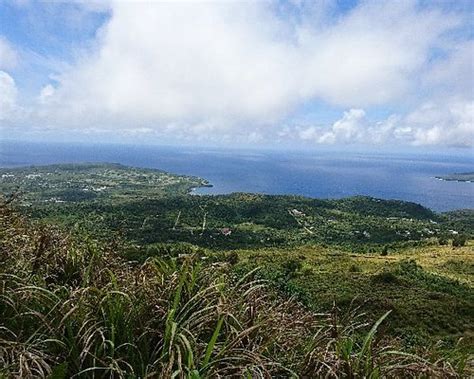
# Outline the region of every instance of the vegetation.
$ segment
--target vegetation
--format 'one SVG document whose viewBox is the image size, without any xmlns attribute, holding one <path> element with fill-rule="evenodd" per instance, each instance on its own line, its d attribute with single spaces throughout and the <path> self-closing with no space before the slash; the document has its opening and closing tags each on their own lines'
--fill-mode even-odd
<svg viewBox="0 0 474 379">
<path fill-rule="evenodd" d="M 168 194 L 185 194 L 195 187 L 209 186 L 208 182 L 200 178 L 170 174 L 159 170 L 127 167 L 119 164 L 99 163 L 92 163 L 88 164 L 67 164 L 43 166 L 35 166 L 10 169 L 6 168 L 0 169 L 0 180 L 2 193 L 13 193 L 18 192 L 22 194 L 21 199 L 24 205 L 37 204 L 59 204 L 67 202 L 76 202 L 96 200 L 100 201 L 128 199 L 162 196 Z"/>
<path fill-rule="evenodd" d="M 374 321 L 379 317 L 381 312 L 392 311 L 391 315 L 384 324 L 386 334 L 401 337 L 406 348 L 427 345 L 441 340 L 447 349 L 457 345 L 468 350 L 474 343 L 474 293 L 473 289 L 474 259 L 472 247 L 455 248 L 434 246 L 410 248 L 383 256 L 379 254 L 352 254 L 318 246 L 306 246 L 290 250 L 278 249 L 243 250 L 234 252 L 239 258 L 233 267 L 238 272 L 246 272 L 260 266 L 259 277 L 272 281 L 282 293 L 295 297 L 312 310 L 329 309 L 334 303 L 340 308 L 346 310 L 356 306 L 365 311 L 368 318 Z"/>
<path fill-rule="evenodd" d="M 34 225 L 3 204 L 0 210 L 2 260 L 0 267 L 1 292 L 0 297 L 0 374 L 6 377 L 162 377 L 290 377 L 303 376 L 351 377 L 421 376 L 455 377 L 469 373 L 466 355 L 441 356 L 434 349 L 423 357 L 398 351 L 397 341 L 380 338 L 378 330 L 390 312 L 383 314 L 370 328 L 357 313 L 340 314 L 336 308 L 325 314 L 315 314 L 290 297 L 286 299 L 274 292 L 266 282 L 255 278 L 255 270 L 239 278 L 225 263 L 205 265 L 197 254 L 180 258 L 166 256 L 148 259 L 142 264 L 128 262 L 115 253 L 124 247 L 107 245 L 89 238 L 80 229 L 65 235 L 57 228 Z M 300 269 L 300 265 L 288 264 L 285 269 L 288 276 Z"/>
<path fill-rule="evenodd" d="M 368 197 L 356 197 L 338 200 L 323 200 L 292 196 L 276 196 L 238 193 L 230 195 L 212 196 L 191 196 L 187 194 L 191 188 L 209 184 L 203 179 L 177 176 L 159 171 L 130 168 L 121 165 L 101 164 L 86 165 L 61 165 L 14 169 L 3 169 L 0 182 L 0 190 L 6 194 L 20 193 L 19 198 L 23 207 L 32 217 L 65 224 L 70 227 L 77 223 L 89 224 L 91 233 L 102 232 L 105 236 L 114 233 L 123 233 L 127 239 L 140 245 L 183 242 L 214 249 L 229 249 L 292 246 L 317 243 L 336 246 L 353 251 L 378 251 L 383 246 L 392 249 L 432 243 L 442 239 L 448 241 L 455 237 L 471 238 L 474 227 L 474 214 L 471 210 L 437 214 L 417 204 L 398 201 L 381 200 Z"/>
<path fill-rule="evenodd" d="M 192 187 L 208 184 L 199 178 L 177 176 L 153 170 L 130 169 L 119 165 L 90 165 L 3 169 L 0 188 L 5 195 L 0 206 L 0 377 L 163 377 L 192 378 L 223 377 L 468 377 L 474 375 L 474 287 L 473 212 L 468 210 L 438 214 L 416 204 L 361 197 L 338 200 L 319 200 L 300 197 L 239 194 L 220 196 L 195 196 L 187 194 Z"/>
</svg>

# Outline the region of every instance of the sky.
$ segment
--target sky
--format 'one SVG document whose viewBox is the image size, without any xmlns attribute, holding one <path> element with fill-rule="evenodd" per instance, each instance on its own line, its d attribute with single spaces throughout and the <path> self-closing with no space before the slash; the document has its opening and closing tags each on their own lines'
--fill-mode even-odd
<svg viewBox="0 0 474 379">
<path fill-rule="evenodd" d="M 299 149 L 328 146 L 356 146 L 402 148 L 463 148 L 472 154 L 474 142 L 474 0 L 381 1 L 303 0 L 186 2 L 130 1 L 64 1 L 0 0 L 0 138 L 35 141 L 82 141 L 231 146 L 279 146 Z"/>
</svg>

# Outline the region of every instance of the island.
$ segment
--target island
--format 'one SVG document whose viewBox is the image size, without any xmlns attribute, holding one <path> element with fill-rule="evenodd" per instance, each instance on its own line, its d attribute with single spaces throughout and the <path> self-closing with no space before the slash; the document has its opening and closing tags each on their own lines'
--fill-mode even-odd
<svg viewBox="0 0 474 379">
<path fill-rule="evenodd" d="M 439 180 L 448 181 L 467 182 L 474 183 L 474 172 L 468 172 L 466 173 L 455 173 L 447 175 L 439 176 L 434 177 Z"/>
</svg>

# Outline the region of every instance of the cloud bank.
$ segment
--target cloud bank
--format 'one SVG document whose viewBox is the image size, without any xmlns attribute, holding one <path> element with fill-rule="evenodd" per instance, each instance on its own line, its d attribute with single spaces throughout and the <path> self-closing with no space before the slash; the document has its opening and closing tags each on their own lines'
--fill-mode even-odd
<svg viewBox="0 0 474 379">
<path fill-rule="evenodd" d="M 329 127 L 303 127 L 296 128 L 296 138 L 318 144 L 364 144 L 381 145 L 389 143 L 410 144 L 417 146 L 432 145 L 447 145 L 459 147 L 473 147 L 474 131 L 473 125 L 474 115 L 474 102 L 451 102 L 447 104 L 427 103 L 405 116 L 392 115 L 386 119 L 376 122 L 370 121 L 367 117 L 365 111 L 361 109 L 351 109 L 345 112 L 342 118 Z"/>
<path fill-rule="evenodd" d="M 307 5 L 286 4 L 286 15 L 282 15 L 277 3 L 252 2 L 238 3 L 230 2 L 196 3 L 192 2 L 152 3 L 112 1 L 110 5 L 111 17 L 98 31 L 90 49 L 80 52 L 77 59 L 59 72 L 39 92 L 28 117 L 37 124 L 50 128 L 68 128 L 75 130 L 116 131 L 128 136 L 141 134 L 188 139 L 212 139 L 231 140 L 235 137 L 257 143 L 281 136 L 281 123 L 291 124 L 291 118 L 303 105 L 317 101 L 337 109 L 346 109 L 341 119 L 325 127 L 288 125 L 292 135 L 303 141 L 328 144 L 343 143 L 386 143 L 392 141 L 407 144 L 438 144 L 473 146 L 473 42 L 452 40 L 449 34 L 466 23 L 462 15 L 433 7 L 423 7 L 414 1 L 387 2 L 364 1 L 347 12 L 334 14 L 334 5 L 329 2 L 310 12 Z M 13 117 L 18 95 L 13 78 L 4 71 L 0 78 L 0 120 Z M 384 120 L 369 121 L 370 108 L 387 106 L 408 109 L 405 114 L 395 114 Z M 0 69 L 8 70 L 16 59 L 8 44 L 0 38 Z"/>
</svg>

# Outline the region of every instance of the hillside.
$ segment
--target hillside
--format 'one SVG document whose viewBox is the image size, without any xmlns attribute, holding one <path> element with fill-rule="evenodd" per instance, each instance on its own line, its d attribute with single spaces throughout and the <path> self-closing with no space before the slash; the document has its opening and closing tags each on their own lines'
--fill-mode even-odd
<svg viewBox="0 0 474 379">
<path fill-rule="evenodd" d="M 262 270 L 249 271 L 235 260 L 234 255 L 198 252 L 176 246 L 139 264 L 124 259 L 126 252 L 121 242 L 105 243 L 92 238 L 79 228 L 65 233 L 60 228 L 29 221 L 3 202 L 0 206 L 0 246 L 2 257 L 0 264 L 0 373 L 2 377 L 67 378 L 73 376 L 103 378 L 118 377 L 183 378 L 244 377 L 347 377 L 456 377 L 472 375 L 468 354 L 462 346 L 447 351 L 439 346 L 410 349 L 388 333 L 384 324 L 390 319 L 392 310 L 381 315 L 374 321 L 359 308 L 340 309 L 334 305 L 316 312 L 282 289 L 280 279 L 286 280 L 286 290 L 299 287 L 291 285 L 300 275 L 302 267 L 286 261 L 293 252 L 271 252 L 271 263 Z M 241 251 L 242 263 L 261 264 L 261 253 Z M 472 296 L 472 292 L 452 287 L 452 296 Z M 268 277 L 269 273 L 282 271 L 281 279 Z M 302 252 L 294 252 L 301 260 Z M 339 282 L 332 290 L 339 291 Z M 344 267 L 337 264 L 337 271 Z"/>
</svg>

